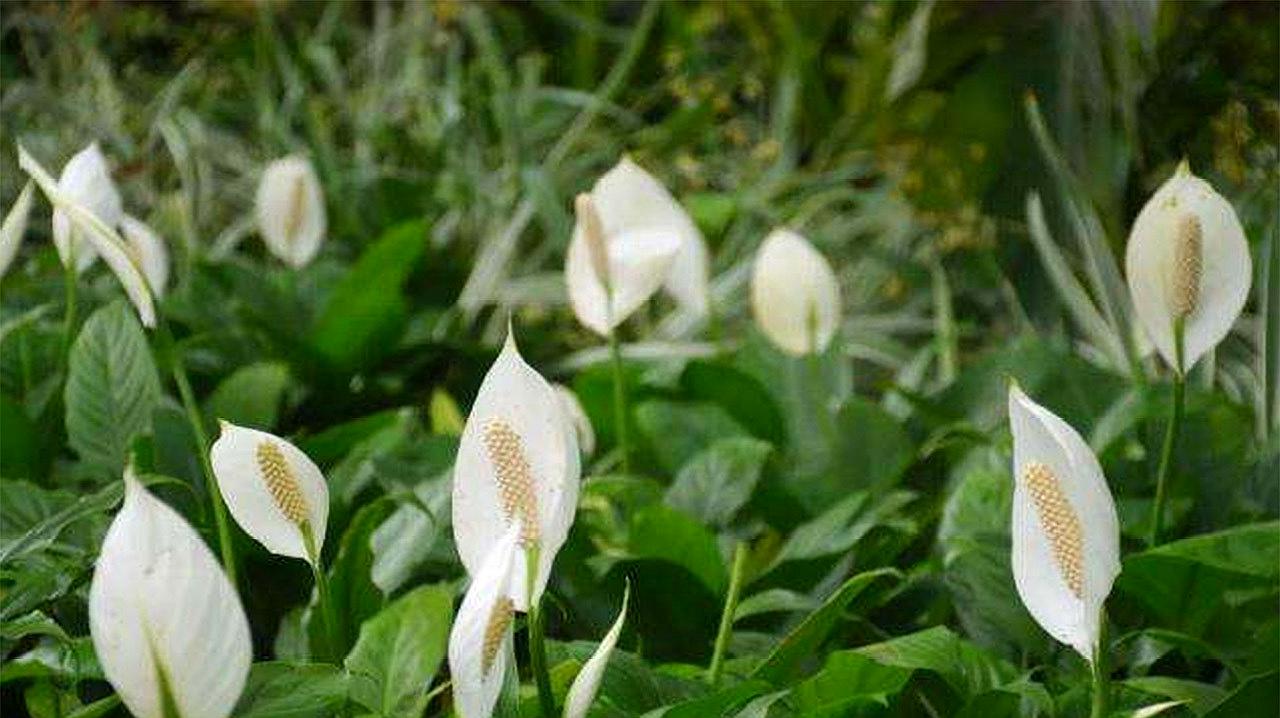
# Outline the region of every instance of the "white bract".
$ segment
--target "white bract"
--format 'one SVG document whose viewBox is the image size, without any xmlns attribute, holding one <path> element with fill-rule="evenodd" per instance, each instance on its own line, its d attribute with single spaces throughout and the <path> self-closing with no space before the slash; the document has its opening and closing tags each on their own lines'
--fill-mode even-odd
<svg viewBox="0 0 1280 718">
<path fill-rule="evenodd" d="M 138 259 L 139 264 L 153 294 L 157 297 L 162 297 L 166 291 L 169 274 L 169 257 L 167 248 L 164 242 L 153 229 L 140 220 L 126 213 L 121 220 L 120 228 L 124 238 L 133 249 Z"/>
<path fill-rule="evenodd" d="M 574 392 L 567 386 L 557 383 L 553 385 L 561 404 L 562 408 L 575 429 L 579 446 L 582 456 L 588 457 L 593 454 L 595 446 L 595 434 L 589 418 Z"/>
<path fill-rule="evenodd" d="M 28 181 L 11 208 L 0 225 L 0 277 L 4 276 L 16 255 L 26 231 L 34 196 L 34 190 L 32 182 Z"/>
<path fill-rule="evenodd" d="M 1097 459 L 1080 435 L 1060 418 L 1028 398 L 1016 385 L 1009 391 L 1008 410 L 1013 438 L 1013 472 L 1015 483 L 1012 517 L 1012 568 L 1018 592 L 1031 615 L 1054 639 L 1070 645 L 1088 660 L 1093 660 L 1100 632 L 1101 609 L 1119 572 L 1119 526 L 1115 506 Z"/>
<path fill-rule="evenodd" d="M 94 648 L 105 675 L 132 714 L 141 718 L 157 718 L 173 714 L 165 709 L 167 702 L 183 718 L 224 718 L 231 713 L 244 686 L 252 659 L 248 621 L 234 589 L 212 554 L 195 530 L 175 511 L 148 492 L 128 469 L 125 476 L 126 491 L 123 506 L 105 536 L 89 592 L 89 623 Z"/>
<path fill-rule="evenodd" d="M 75 203 L 93 214 L 109 227 L 117 227 L 123 215 L 121 197 L 110 175 L 106 159 L 95 141 L 71 158 L 64 167 L 57 184 L 59 190 L 68 202 Z M 61 206 L 55 206 L 52 219 L 52 232 L 55 246 L 64 265 L 74 262 L 76 271 L 82 271 L 89 267 L 97 257 L 96 244 L 86 240 L 85 232 Z"/>
<path fill-rule="evenodd" d="M 19 167 L 31 177 L 54 206 L 55 211 L 75 230 L 75 237 L 84 240 L 82 246 L 91 248 L 97 255 L 101 255 L 108 266 L 118 279 L 138 313 L 141 321 L 146 327 L 155 327 L 156 318 L 152 295 L 142 270 L 141 261 L 133 247 L 120 237 L 114 227 L 120 221 L 117 215 L 108 221 L 61 190 L 59 184 L 23 147 L 18 146 Z"/>
<path fill-rule="evenodd" d="M 512 525 L 495 542 L 479 568 L 473 575 L 472 582 L 463 600 L 450 633 L 448 654 L 455 708 L 461 718 L 489 718 L 498 699 L 513 651 L 511 626 L 514 618 L 514 605 L 509 595 L 512 569 L 518 562 L 519 525 Z"/>
<path fill-rule="evenodd" d="M 1252 279 L 1251 261 L 1245 234 L 1232 206 L 1204 180 L 1194 176 L 1185 161 L 1145 204 L 1133 224 L 1126 250 L 1126 275 L 1138 321 L 1167 363 L 1181 374 L 1225 337 L 1245 306 Z M 1180 360 L 1175 338 L 1175 321 L 1183 322 L 1183 340 Z"/>
<path fill-rule="evenodd" d="M 256 212 L 259 231 L 269 251 L 294 269 L 305 266 L 315 257 L 325 236 L 327 221 L 323 194 L 312 164 L 302 156 L 290 156 L 272 162 L 263 172 L 256 194 Z"/>
<path fill-rule="evenodd" d="M 565 275 L 569 299 L 575 314 L 582 324 L 603 337 L 607 337 L 667 281 L 682 244 L 679 233 L 670 226 L 661 224 L 631 226 L 605 216 L 598 206 L 594 189 L 592 194 L 580 194 L 575 201 L 576 225 L 566 256 Z"/>
<path fill-rule="evenodd" d="M 834 337 L 840 318 L 840 291 L 835 275 L 826 259 L 801 235 L 787 229 L 776 229 L 768 236 L 758 251 L 754 263 L 751 286 L 751 298 L 755 319 L 764 334 L 783 351 L 797 356 L 824 351 Z"/>
<path fill-rule="evenodd" d="M 269 433 L 220 421 L 221 434 L 210 450 L 210 458 L 220 491 L 231 514 L 243 530 L 274 554 L 308 560 L 317 565 L 325 536 L 329 506 L 328 487 L 320 470 L 304 453 L 289 442 Z"/>
<path fill-rule="evenodd" d="M 620 636 L 625 621 L 629 599 L 630 589 L 629 583 L 624 593 L 622 605 L 617 618 L 592 655 L 582 667 L 572 683 L 567 695 L 563 712 L 564 718 L 585 718 L 592 703 L 599 689 L 607 664 Z"/>
<path fill-rule="evenodd" d="M 537 551 L 537 571 L 531 587 L 526 582 L 526 561 L 515 561 L 507 587 L 516 610 L 528 610 L 530 593 L 535 604 L 545 588 L 555 556 L 566 538 L 576 510 L 580 475 L 580 459 L 575 430 L 552 386 L 522 359 L 510 330 L 503 349 L 484 378 L 461 436 L 453 474 L 452 507 L 455 543 L 467 572 L 473 577 L 510 526 L 520 525 L 519 547 L 527 553 Z"/>
</svg>

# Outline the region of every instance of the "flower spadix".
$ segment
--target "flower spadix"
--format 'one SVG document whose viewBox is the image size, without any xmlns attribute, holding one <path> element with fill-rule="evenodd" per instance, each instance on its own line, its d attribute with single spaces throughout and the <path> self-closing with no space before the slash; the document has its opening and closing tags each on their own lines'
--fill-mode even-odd
<svg viewBox="0 0 1280 718">
<path fill-rule="evenodd" d="M 318 252 L 326 232 L 327 220 L 323 194 L 313 166 L 305 157 L 290 156 L 271 162 L 262 174 L 256 196 L 256 212 L 259 231 L 269 251 L 291 267 L 297 269 L 309 263 Z"/>
<path fill-rule="evenodd" d="M 153 294 L 158 297 L 162 297 L 166 290 L 169 274 L 169 257 L 167 248 L 164 242 L 152 228 L 140 220 L 125 213 L 121 219 L 120 227 L 123 237 L 133 250 L 143 273 Z"/>
<path fill-rule="evenodd" d="M 1013 471 L 1015 483 L 1012 518 L 1012 566 L 1017 590 L 1028 610 L 1045 631 L 1059 641 L 1070 645 L 1088 660 L 1093 660 L 1099 635 L 1101 608 L 1119 571 L 1119 527 L 1115 506 L 1097 459 L 1079 434 L 1060 418 L 1027 397 L 1016 385 L 1009 390 L 1008 409 L 1013 439 Z"/>
<path fill-rule="evenodd" d="M 630 588 L 629 583 L 624 593 L 621 609 L 617 618 L 592 655 L 582 667 L 572 683 L 566 698 L 563 714 L 565 718 L 585 718 L 591 705 L 597 694 L 610 657 L 619 639 L 626 617 L 629 600 Z"/>
<path fill-rule="evenodd" d="M 117 227 L 123 215 L 121 196 L 112 179 L 106 159 L 95 141 L 73 156 L 64 167 L 57 184 L 60 192 L 68 201 L 77 204 L 93 214 L 109 227 Z M 76 270 L 82 271 L 91 265 L 98 255 L 94 244 L 84 237 L 84 230 L 75 223 L 63 207 L 55 205 L 52 221 L 52 232 L 55 246 L 64 265 L 74 261 Z"/>
<path fill-rule="evenodd" d="M 764 334 L 783 351 L 797 356 L 824 351 L 834 337 L 840 318 L 840 291 L 835 275 L 826 259 L 801 234 L 785 229 L 776 229 L 768 236 L 758 251 L 754 263 L 751 285 L 751 298 L 755 319 Z"/>
<path fill-rule="evenodd" d="M 272 553 L 317 562 L 324 540 L 329 507 L 327 484 L 318 467 L 299 449 L 287 441 L 269 433 L 220 421 L 221 434 L 210 450 L 211 463 L 222 495 L 231 514 L 242 529 Z"/>
<path fill-rule="evenodd" d="M 1168 365 L 1183 373 L 1226 336 L 1246 303 L 1252 277 L 1249 249 L 1244 232 L 1232 206 L 1204 180 L 1192 174 L 1185 161 L 1143 206 L 1133 225 L 1126 248 L 1126 274 L 1135 312 L 1141 325 Z M 1182 323 L 1183 337 L 1180 355 L 1175 338 L 1175 323 Z"/>
<path fill-rule="evenodd" d="M 579 322 L 605 338 L 668 281 L 675 261 L 684 246 L 681 233 L 676 225 L 666 222 L 637 222 L 638 215 L 625 208 L 628 201 L 612 180 L 606 183 L 603 177 L 590 194 L 579 194 L 575 201 L 576 224 L 566 257 L 565 275 L 570 302 Z M 677 284 L 692 295 L 693 290 L 681 280 Z"/>
<path fill-rule="evenodd" d="M 489 718 L 496 704 L 513 651 L 512 642 L 512 626 L 515 608 L 509 593 L 512 567 L 522 561 L 519 555 L 520 528 L 518 524 L 508 527 L 492 546 L 477 571 L 472 574 L 472 582 L 462 602 L 450 634 L 448 653 L 455 707 L 461 718 Z"/>
<path fill-rule="evenodd" d="M 89 593 L 89 622 L 93 645 L 105 675 L 132 714 L 144 718 L 179 715 L 183 718 L 224 718 L 231 713 L 244 686 L 252 659 L 249 626 L 239 599 L 217 561 L 195 530 L 176 512 L 147 491 L 130 472 L 125 473 L 125 500 L 104 539 Z"/>
<path fill-rule="evenodd" d="M 453 474 L 452 509 L 455 544 L 468 573 L 474 577 L 495 546 L 511 526 L 520 526 L 519 548 L 529 555 L 537 554 L 537 572 L 531 586 L 534 603 L 544 590 L 557 551 L 566 539 L 576 508 L 580 475 L 579 452 L 574 428 L 552 386 L 522 359 L 510 330 L 505 345 L 484 379 L 462 433 Z M 526 581 L 526 560 L 515 561 L 507 590 L 516 610 L 527 611 L 530 588 Z"/>
</svg>

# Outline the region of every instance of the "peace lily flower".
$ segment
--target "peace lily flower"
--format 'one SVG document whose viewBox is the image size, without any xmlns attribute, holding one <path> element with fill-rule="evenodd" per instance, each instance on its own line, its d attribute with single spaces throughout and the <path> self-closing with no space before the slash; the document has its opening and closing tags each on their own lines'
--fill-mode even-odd
<svg viewBox="0 0 1280 718">
<path fill-rule="evenodd" d="M 89 592 L 89 623 L 94 649 L 106 677 L 133 715 L 144 718 L 180 715 L 184 718 L 224 718 L 231 713 L 245 684 L 252 657 L 248 620 L 233 587 L 200 536 L 179 514 L 148 492 L 131 472 L 126 470 L 124 503 L 105 536 Z"/>
<path fill-rule="evenodd" d="M 123 214 L 121 197 L 110 175 L 106 160 L 98 144 L 94 142 L 71 158 L 64 167 L 57 184 L 60 191 L 67 200 L 81 206 L 96 216 L 106 225 L 113 228 L 118 225 Z M 52 220 L 53 242 L 64 265 L 74 261 L 76 271 L 81 272 L 88 268 L 97 257 L 96 244 L 85 241 L 84 232 L 61 207 L 55 206 Z"/>
<path fill-rule="evenodd" d="M 554 383 L 553 387 L 560 401 L 563 411 L 574 427 L 582 456 L 587 457 L 591 456 L 595 447 L 595 434 L 590 420 L 574 392 L 564 384 Z"/>
<path fill-rule="evenodd" d="M 0 225 L 0 277 L 4 276 L 16 255 L 26 231 L 34 196 L 32 184 L 29 180 Z"/>
<path fill-rule="evenodd" d="M 511 525 L 520 527 L 519 548 L 538 561 L 533 583 L 526 581 L 526 561 L 514 562 L 506 586 L 515 610 L 526 611 L 538 601 L 544 591 L 556 553 L 566 539 L 576 508 L 580 475 L 580 459 L 575 431 L 551 385 L 522 359 L 509 328 L 506 344 L 484 378 L 462 433 L 453 474 L 452 507 L 455 543 L 467 573 L 474 576 Z"/>
<path fill-rule="evenodd" d="M 257 190 L 256 209 L 259 230 L 269 251 L 295 270 L 307 265 L 316 255 L 325 236 L 327 221 L 323 194 L 313 166 L 305 157 L 289 156 L 272 162 L 263 173 Z"/>
<path fill-rule="evenodd" d="M 783 351 L 798 356 L 824 351 L 834 337 L 840 317 L 840 290 L 835 276 L 827 260 L 800 234 L 786 229 L 777 229 L 770 234 L 757 252 L 751 283 L 751 297 L 755 319 L 764 334 Z"/>
<path fill-rule="evenodd" d="M 1012 520 L 1012 565 L 1017 590 L 1027 608 L 1042 628 L 1057 640 L 1070 645 L 1086 659 L 1095 662 L 1101 628 L 1101 609 L 1119 572 L 1119 527 L 1115 506 L 1097 458 L 1077 432 L 1057 416 L 1031 400 L 1015 385 L 1009 389 L 1008 409 L 1013 438 L 1013 470 L 1015 481 Z"/>
<path fill-rule="evenodd" d="M 629 599 L 630 589 L 629 583 L 624 593 L 622 605 L 617 618 L 590 658 L 582 667 L 572 683 L 566 698 L 563 714 L 565 718 L 585 718 L 589 709 L 597 694 L 610 657 L 620 636 L 625 621 Z"/>
<path fill-rule="evenodd" d="M 1252 276 L 1250 254 L 1244 232 L 1232 206 L 1204 180 L 1192 174 L 1185 160 L 1144 206 L 1133 224 L 1126 250 L 1126 274 L 1138 320 L 1166 362 L 1180 374 L 1190 369 L 1196 361 L 1225 337 L 1242 310 L 1248 296 Z M 1181 323 L 1182 347 L 1178 347 L 1176 325 Z"/>
<path fill-rule="evenodd" d="M 575 201 L 577 220 L 566 258 L 565 274 L 570 303 L 578 319 L 582 324 L 603 337 L 611 337 L 615 329 L 656 292 L 667 280 L 681 247 L 680 235 L 668 225 L 633 225 L 620 223 L 616 215 L 603 215 L 596 196 L 600 182 L 591 194 L 579 194 Z M 612 191 L 603 194 L 610 207 L 617 201 Z"/>
<path fill-rule="evenodd" d="M 147 224 L 129 214 L 124 214 L 121 219 L 120 228 L 124 238 L 133 249 L 137 257 L 141 269 L 154 295 L 160 297 L 164 296 L 169 276 L 169 257 L 167 248 L 163 240 Z"/>
<path fill-rule="evenodd" d="M 103 205 L 95 209 L 76 199 L 77 194 L 83 196 L 84 176 L 94 174 L 93 167 L 100 162 L 100 154 L 95 145 L 76 157 L 91 153 L 78 164 L 83 167 L 87 162 L 90 169 L 74 169 L 75 157 L 64 172 L 64 181 L 69 176 L 76 181 L 67 183 L 74 192 L 64 192 L 61 185 L 22 146 L 18 147 L 20 168 L 31 177 L 54 206 L 55 214 L 55 243 L 59 235 L 58 216 L 70 227 L 62 233 L 80 269 L 83 257 L 100 255 L 118 279 L 138 313 L 141 321 L 147 327 L 155 327 L 156 318 L 152 295 L 142 269 L 141 261 L 133 247 L 122 239 L 114 228 L 119 221 L 119 213 L 110 217 L 99 216 L 119 208 L 111 202 L 102 200 L 102 196 L 109 194 L 98 185 L 88 200 Z M 67 261 L 67 249 L 59 247 L 63 260 Z M 84 240 L 78 244 L 73 239 Z"/>
<path fill-rule="evenodd" d="M 521 530 L 518 522 L 509 526 L 493 545 L 477 571 L 460 607 L 450 634 L 448 656 L 456 711 L 461 718 L 489 718 L 500 694 L 513 651 L 512 627 L 515 607 L 510 595 L 512 568 L 517 565 L 516 556 Z"/>
<path fill-rule="evenodd" d="M 317 567 L 325 536 L 329 506 L 328 487 L 320 470 L 303 452 L 287 441 L 269 433 L 220 421 L 221 434 L 210 450 L 210 458 L 219 489 L 231 514 L 239 525 L 270 552 L 287 557 L 304 558 Z"/>
</svg>

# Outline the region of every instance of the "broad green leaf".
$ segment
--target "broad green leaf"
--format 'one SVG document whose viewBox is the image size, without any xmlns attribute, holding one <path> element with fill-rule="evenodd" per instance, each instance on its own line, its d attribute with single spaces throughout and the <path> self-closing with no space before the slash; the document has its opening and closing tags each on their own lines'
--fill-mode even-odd
<svg viewBox="0 0 1280 718">
<path fill-rule="evenodd" d="M 759 680 L 752 680 L 718 690 L 704 697 L 645 713 L 643 718 L 705 718 L 709 716 L 724 716 L 769 690 L 770 686 L 767 682 Z"/>
<path fill-rule="evenodd" d="M 418 568 L 435 554 L 453 549 L 438 546 L 446 536 L 451 520 L 449 509 L 451 485 L 446 476 L 438 476 L 426 480 L 413 490 L 411 497 L 400 505 L 372 535 L 372 546 L 375 558 L 372 568 L 373 582 L 389 596 L 411 578 Z"/>
<path fill-rule="evenodd" d="M 1207 718 L 1240 718 L 1244 716 L 1267 716 L 1275 714 L 1276 706 L 1280 704 L 1280 673 L 1273 672 L 1248 679 L 1228 696 L 1203 715 Z"/>
<path fill-rule="evenodd" d="M 723 594 L 728 582 L 727 572 L 714 535 L 691 517 L 681 512 L 663 505 L 652 505 L 639 510 L 632 519 L 628 549 L 631 555 L 640 558 L 661 559 L 686 568 L 716 595 Z"/>
<path fill-rule="evenodd" d="M 1196 681 L 1164 676 L 1143 676 L 1123 680 L 1122 685 L 1147 693 L 1187 703 L 1190 709 L 1199 716 L 1226 697 L 1226 691 L 1217 686 Z"/>
<path fill-rule="evenodd" d="M 40 639 L 35 646 L 21 654 L 7 659 L 0 668 L 0 683 L 7 683 L 16 679 L 48 678 L 67 683 L 88 679 L 105 680 L 89 637 L 77 638 L 67 641 L 47 636 Z"/>
<path fill-rule="evenodd" d="M 860 653 L 886 665 L 936 672 L 962 697 L 970 697 L 1002 686 L 1015 679 L 1017 671 L 1012 665 L 985 652 L 973 644 L 959 637 L 945 627 L 939 626 L 856 649 Z"/>
<path fill-rule="evenodd" d="M 754 436 L 777 446 L 782 446 L 787 441 L 785 422 L 774 400 L 759 380 L 727 364 L 700 360 L 689 362 L 680 376 L 680 385 L 690 398 L 715 404 L 722 408 L 736 421 Z"/>
<path fill-rule="evenodd" d="M 331 665 L 314 663 L 263 662 L 252 665 L 244 691 L 234 711 L 236 718 L 327 718 L 338 714 L 347 700 L 349 678 L 344 672 Z"/>
<path fill-rule="evenodd" d="M 889 698 L 903 689 L 912 674 L 911 669 L 882 664 L 851 650 L 829 653 L 822 669 L 815 675 L 797 684 L 792 691 L 792 697 L 797 708 L 805 715 L 840 715 L 839 711 L 849 704 L 864 703 L 869 700 L 887 706 Z"/>
<path fill-rule="evenodd" d="M 130 445 L 136 436 L 150 429 L 152 412 L 161 396 L 159 377 L 141 326 L 127 304 L 118 301 L 96 311 L 85 323 L 71 349 L 65 395 L 67 436 L 70 445 L 83 460 L 107 476 L 118 477 L 124 466 Z"/>
<path fill-rule="evenodd" d="M 0 504 L 0 565 L 30 553 L 42 550 L 57 541 L 64 530 L 79 521 L 95 516 L 102 517 L 119 502 L 123 494 L 123 483 L 115 480 L 90 494 L 78 497 L 68 492 L 46 490 L 29 483 L 0 480 L 0 491 L 5 499 Z"/>
<path fill-rule="evenodd" d="M 752 438 L 731 438 L 721 440 L 711 445 L 683 466 L 665 496 L 666 503 L 697 518 L 705 524 L 713 526 L 725 526 L 749 499 L 761 475 L 765 462 L 772 450 L 769 444 Z"/>
<path fill-rule="evenodd" d="M 207 401 L 207 413 L 218 419 L 223 419 L 235 424 L 268 431 L 276 429 L 281 402 L 291 380 L 287 365 L 279 362 L 259 362 L 238 369 L 219 384 Z"/>
<path fill-rule="evenodd" d="M 895 569 L 884 568 L 861 573 L 849 579 L 839 588 L 817 609 L 786 635 L 766 658 L 756 667 L 751 676 L 779 686 L 783 685 L 803 667 L 803 663 L 816 655 L 820 647 L 842 619 L 850 603 L 878 580 L 899 577 L 900 573 Z"/>
<path fill-rule="evenodd" d="M 430 686 L 446 650 L 453 611 L 453 588 L 448 583 L 420 587 L 397 599 L 361 626 L 359 638 L 343 663 L 352 675 L 351 694 L 353 699 L 382 716 L 416 718 L 424 711 Z"/>
<path fill-rule="evenodd" d="M 338 552 L 329 570 L 329 584 L 332 609 L 336 624 L 336 646 L 329 646 L 329 654 L 339 656 L 345 655 L 354 643 L 361 623 L 381 611 L 386 597 L 371 579 L 374 556 L 371 544 L 371 535 L 393 510 L 393 502 L 384 498 L 365 505 L 356 514 L 342 537 Z M 313 599 L 307 614 L 306 625 L 312 656 L 324 656 L 323 648 L 328 645 L 323 621 Z"/>
<path fill-rule="evenodd" d="M 11 479 L 38 479 L 42 472 L 42 447 L 36 423 L 29 418 L 22 404 L 5 395 L 0 395 L 0 424 L 4 429 L 0 434 L 0 476 Z"/>
<path fill-rule="evenodd" d="M 626 715 L 637 715 L 663 706 L 689 700 L 707 694 L 708 688 L 704 681 L 679 678 L 659 671 L 633 653 L 616 648 L 607 664 L 596 701 L 596 709 L 607 706 Z M 591 641 L 576 641 L 569 643 L 548 640 L 548 661 L 556 666 L 571 664 L 576 674 L 577 669 L 590 658 L 598 644 Z"/>
<path fill-rule="evenodd" d="M 774 560 L 774 566 L 789 561 L 810 559 L 842 553 L 850 549 L 873 529 L 883 525 L 906 530 L 914 527 L 902 522 L 898 516 L 899 511 L 916 498 L 913 494 L 903 491 L 893 491 L 873 497 L 866 492 L 851 495 L 832 506 L 816 518 L 798 527 L 787 540 Z"/>
<path fill-rule="evenodd" d="M 673 474 L 706 447 L 718 440 L 733 437 L 747 437 L 747 433 L 728 413 L 717 405 L 704 403 L 682 403 L 663 400 L 650 400 L 639 405 L 635 411 L 635 418 L 640 431 L 663 469 Z"/>
<path fill-rule="evenodd" d="M 809 596 L 786 589 L 780 588 L 772 588 L 745 598 L 738 605 L 734 614 L 735 621 L 756 615 L 777 612 L 810 611 L 816 609 L 820 604 Z"/>
</svg>

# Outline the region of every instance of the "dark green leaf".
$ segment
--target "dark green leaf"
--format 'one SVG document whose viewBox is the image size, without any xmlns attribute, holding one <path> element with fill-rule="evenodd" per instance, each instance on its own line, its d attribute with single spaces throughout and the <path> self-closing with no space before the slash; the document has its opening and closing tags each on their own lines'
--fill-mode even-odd
<svg viewBox="0 0 1280 718">
<path fill-rule="evenodd" d="M 237 718 L 325 718 L 336 715 L 347 701 L 348 675 L 332 665 L 313 663 L 264 662 L 253 664 L 245 688 L 233 713 Z"/>
<path fill-rule="evenodd" d="M 446 583 L 419 587 L 398 599 L 361 625 L 359 639 L 343 663 L 352 674 L 351 695 L 353 699 L 382 716 L 414 718 L 421 715 L 426 706 L 427 693 L 446 650 L 452 618 L 453 588 Z"/>
<path fill-rule="evenodd" d="M 666 494 L 665 499 L 668 504 L 697 518 L 705 524 L 716 526 L 726 526 L 736 513 L 749 499 L 760 477 L 765 462 L 772 450 L 768 443 L 748 438 L 731 438 L 721 440 L 711 445 L 683 466 Z"/>
</svg>

